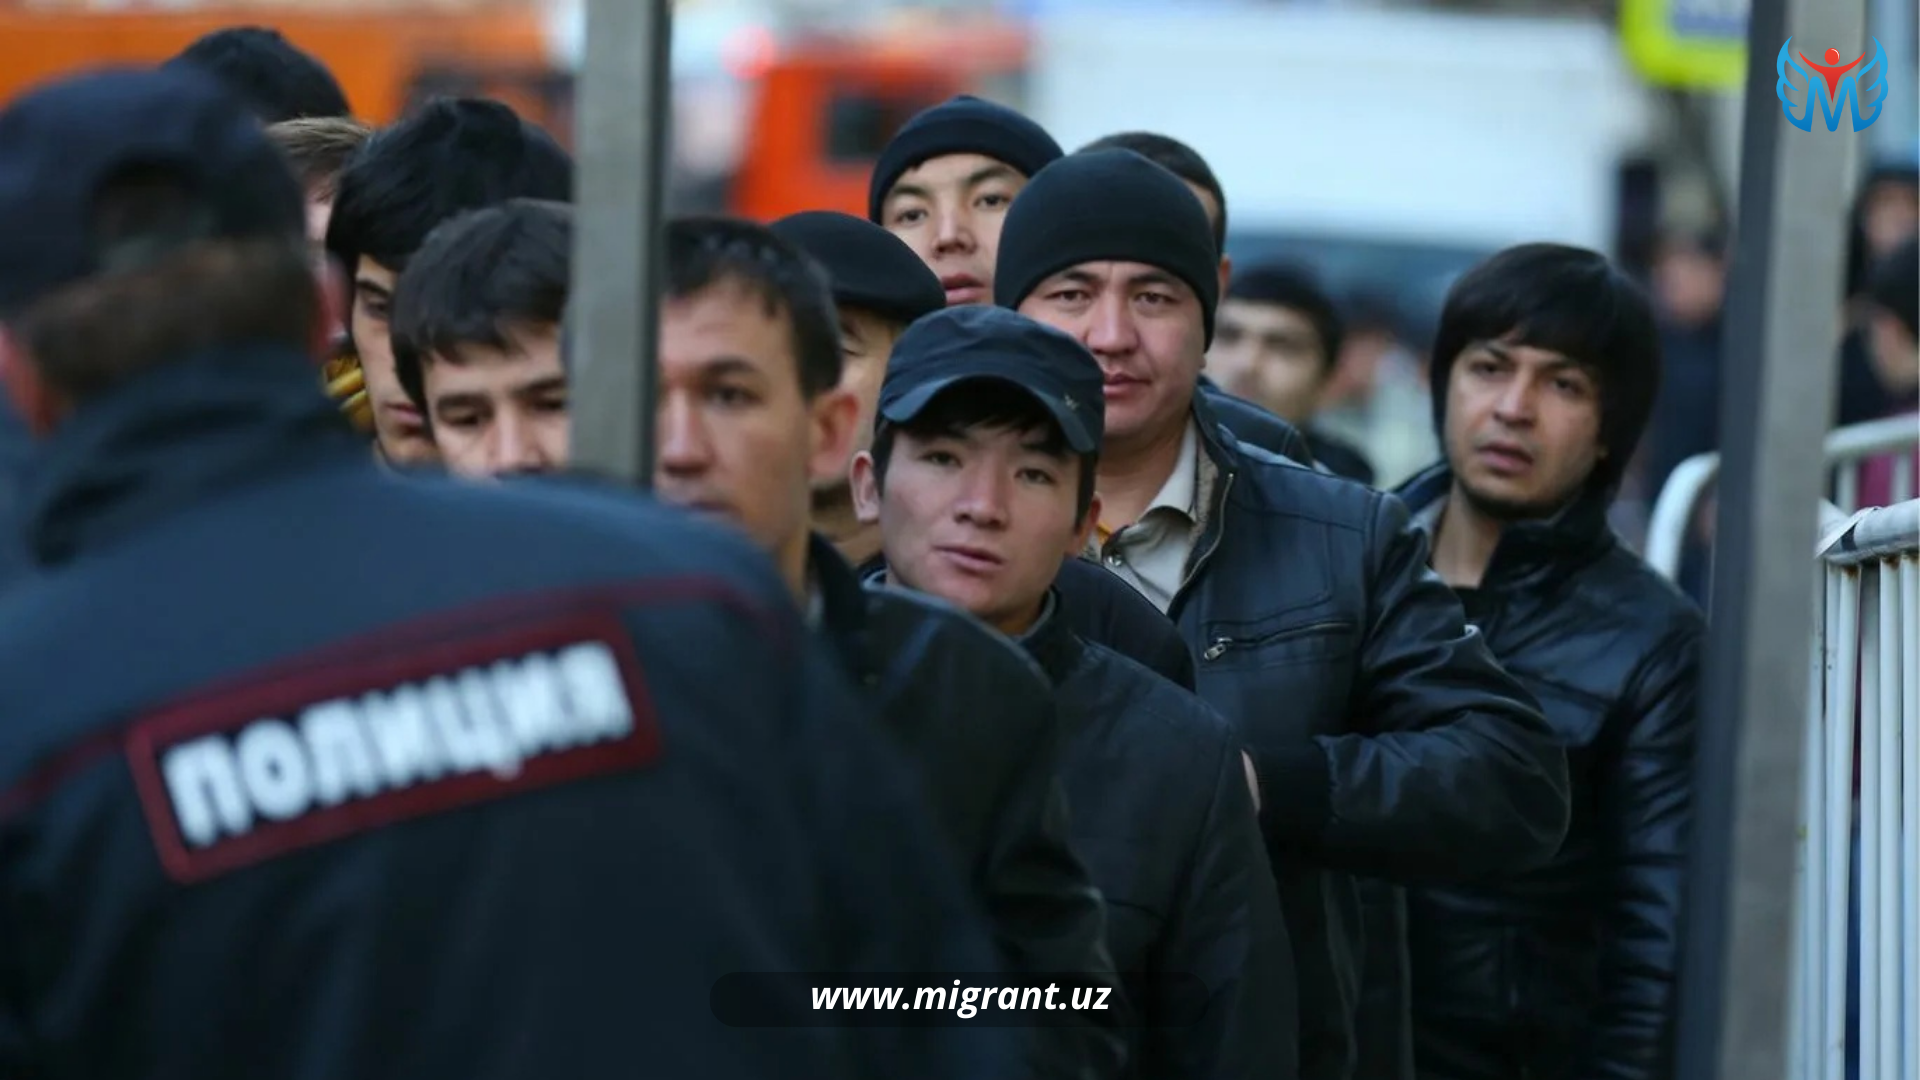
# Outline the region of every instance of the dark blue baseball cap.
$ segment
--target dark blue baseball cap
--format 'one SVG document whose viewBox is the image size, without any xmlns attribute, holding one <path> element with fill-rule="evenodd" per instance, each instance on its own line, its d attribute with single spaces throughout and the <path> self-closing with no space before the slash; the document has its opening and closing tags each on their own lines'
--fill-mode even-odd
<svg viewBox="0 0 1920 1080">
<path fill-rule="evenodd" d="M 1077 339 L 1009 309 L 983 305 L 968 305 L 941 309 L 914 322 L 894 345 L 880 393 L 878 417 L 893 423 L 911 423 L 940 393 L 965 382 L 988 380 L 1004 382 L 1026 392 L 1043 405 L 1061 428 L 1070 447 L 1079 455 L 1098 452 L 1104 435 L 1103 375 L 1096 359 Z"/>
<path fill-rule="evenodd" d="M 282 237 L 298 244 L 305 236 L 304 195 L 286 160 L 244 103 L 210 76 L 190 69 L 106 69 L 49 82 L 16 97 L 0 114 L 0 319 L 14 314 L 46 295 L 80 280 L 150 265 L 183 245 L 206 240 Z M 104 228 L 95 201 L 110 182 L 139 176 L 189 194 L 176 209 L 153 220 Z"/>
</svg>

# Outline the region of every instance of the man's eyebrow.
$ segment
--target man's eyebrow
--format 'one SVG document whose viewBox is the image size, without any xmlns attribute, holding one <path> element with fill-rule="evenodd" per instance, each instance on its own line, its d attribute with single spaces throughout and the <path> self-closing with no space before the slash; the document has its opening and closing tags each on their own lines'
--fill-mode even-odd
<svg viewBox="0 0 1920 1080">
<path fill-rule="evenodd" d="M 1015 169 L 1003 163 L 997 162 L 980 168 L 969 174 L 965 181 L 965 186 L 973 187 L 991 180 L 1002 179 L 1017 179 L 1019 175 Z"/>
<path fill-rule="evenodd" d="M 514 388 L 514 395 L 519 396 L 537 396 L 567 388 L 568 380 L 564 374 L 554 374 L 539 378 Z"/>
</svg>

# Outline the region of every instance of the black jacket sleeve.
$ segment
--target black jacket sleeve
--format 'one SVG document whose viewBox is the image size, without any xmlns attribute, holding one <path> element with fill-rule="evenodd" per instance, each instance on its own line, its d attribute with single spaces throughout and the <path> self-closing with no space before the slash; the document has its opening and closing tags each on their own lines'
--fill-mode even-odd
<svg viewBox="0 0 1920 1080">
<path fill-rule="evenodd" d="M 1017 728 L 1036 733 L 1020 758 L 1026 765 L 1013 776 L 1001 799 L 985 870 L 991 919 L 1001 934 L 1001 949 L 1015 973 L 1027 975 L 1077 975 L 1080 981 L 1109 988 L 1111 998 L 1120 998 L 1120 984 L 1106 945 L 1105 915 L 1101 897 L 1071 846 L 1067 802 L 1059 777 L 1059 725 L 1051 691 L 1007 695 L 999 708 L 1012 711 L 1045 709 Z M 1106 1078 L 1120 1075 L 1125 1061 L 1124 1041 L 1112 1026 L 1123 1018 L 1111 1015 L 1106 1024 L 1037 1028 L 1039 1061 L 1032 1077 Z"/>
<path fill-rule="evenodd" d="M 1140 1060 L 1132 1075 L 1217 1080 L 1228 1078 L 1295 1080 L 1298 1076 L 1298 995 L 1292 951 L 1238 751 L 1223 754 L 1183 895 L 1155 952 L 1154 1000 L 1142 1011 L 1170 1022 L 1168 1026 L 1146 1028 L 1139 1043 Z"/>
<path fill-rule="evenodd" d="M 1402 883 L 1517 873 L 1539 866 L 1554 856 L 1569 826 L 1570 800 L 1566 758 L 1530 694 L 1498 665 L 1478 631 L 1467 625 L 1458 598 L 1429 568 L 1426 535 L 1410 527 L 1404 503 L 1381 494 L 1364 541 L 1369 555 L 1368 591 L 1349 734 L 1317 737 L 1313 746 L 1264 753 L 1255 763 L 1261 774 L 1262 816 L 1271 834 L 1306 838 L 1304 854 L 1325 866 Z"/>
<path fill-rule="evenodd" d="M 1650 654 L 1629 696 L 1634 712 L 1601 776 L 1596 809 L 1601 865 L 1606 868 L 1598 1007 L 1586 1057 L 1575 1075 L 1582 1080 L 1672 1080 L 1675 1004 L 1685 853 L 1692 817 L 1692 770 L 1703 631 L 1696 624 L 1671 635 Z"/>
<path fill-rule="evenodd" d="M 831 952 L 838 958 L 837 971 L 917 975 L 940 981 L 969 973 L 998 971 L 989 931 L 954 868 L 911 763 L 884 739 L 821 645 L 809 641 L 810 655 L 802 670 L 793 758 L 822 869 L 821 914 L 834 922 Z M 863 1029 L 852 1043 L 861 1048 L 860 1076 L 883 1080 L 904 1076 L 990 1080 L 1018 1070 L 1027 1045 L 1018 1029 L 946 1024 L 912 1027 Z"/>
</svg>

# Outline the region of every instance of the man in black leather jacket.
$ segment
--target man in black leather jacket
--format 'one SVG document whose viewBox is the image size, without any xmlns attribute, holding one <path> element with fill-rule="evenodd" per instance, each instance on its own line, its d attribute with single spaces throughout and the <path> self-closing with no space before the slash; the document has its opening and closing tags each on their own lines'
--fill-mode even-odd
<svg viewBox="0 0 1920 1080">
<path fill-rule="evenodd" d="M 759 224 L 709 217 L 671 222 L 665 235 L 666 284 L 661 323 L 658 447 L 654 487 L 661 497 L 735 522 L 772 553 L 819 631 L 874 696 L 882 719 L 921 766 L 937 813 L 1013 974 L 1074 976 L 1116 987 L 1099 896 L 1069 843 L 1065 802 L 1058 775 L 1062 734 L 1051 688 L 1035 663 L 962 613 L 901 593 L 861 593 L 849 567 L 808 526 L 812 481 L 844 468 L 858 405 L 839 387 L 840 363 L 834 309 L 826 280 L 798 249 Z M 1120 1040 L 1108 1026 L 1036 1026 L 1033 1076 L 1105 1078 L 1118 1074 L 1123 1058 Z"/>
<path fill-rule="evenodd" d="M 1053 585 L 1064 554 L 1081 550 L 1098 516 L 1094 487 L 1102 429 L 1101 372 L 1093 358 L 1071 337 L 1004 309 L 975 306 L 938 312 L 914 324 L 899 341 L 882 387 L 874 445 L 854 461 L 854 493 L 862 518 L 881 524 L 890 582 L 955 602 L 1021 644 L 1052 677 L 1067 734 L 1061 768 L 1072 810 L 1073 838 L 1106 902 L 1109 945 L 1136 1019 L 1128 1076 L 1144 1078 L 1294 1077 L 1297 1059 L 1294 1031 L 1284 1018 L 1297 1009 L 1290 953 L 1236 735 L 1229 724 L 1203 702 L 1112 651 L 1075 635 Z"/>
<path fill-rule="evenodd" d="M 1195 417 L 1192 388 L 1208 342 L 1218 293 L 1217 256 L 1202 206 L 1171 173 L 1128 151 L 1078 152 L 1042 170 L 1015 201 L 1001 239 L 996 300 L 1077 336 L 1100 361 L 1105 377 L 1107 435 L 1099 476 L 1105 529 L 1090 552 L 1168 611 L 1198 656 L 1200 694 L 1237 725 L 1259 772 L 1261 813 L 1301 976 L 1302 1075 L 1317 1080 L 1350 1077 L 1363 938 L 1356 874 L 1406 883 L 1520 872 L 1550 860 L 1564 835 L 1569 812 L 1566 761 L 1529 694 L 1501 670 L 1448 589 L 1426 566 L 1426 545 L 1397 499 L 1254 450 Z M 1405 931 L 1385 920 L 1365 930 L 1397 943 Z"/>
<path fill-rule="evenodd" d="M 1682 877 L 1690 824 L 1696 693 L 1705 629 L 1700 611 L 1613 536 L 1605 518 L 1622 470 L 1634 453 L 1658 385 L 1660 361 L 1654 318 L 1641 290 L 1597 253 L 1544 243 L 1509 249 L 1464 275 L 1449 295 L 1438 330 L 1430 383 L 1446 460 L 1401 490 L 1419 525 L 1433 532 L 1433 568 L 1454 587 L 1501 663 L 1536 696 L 1570 760 L 1575 812 L 1566 842 L 1552 861 L 1525 874 L 1410 890 L 1409 905 L 1417 1068 L 1423 1080 L 1671 1080 Z"/>
</svg>

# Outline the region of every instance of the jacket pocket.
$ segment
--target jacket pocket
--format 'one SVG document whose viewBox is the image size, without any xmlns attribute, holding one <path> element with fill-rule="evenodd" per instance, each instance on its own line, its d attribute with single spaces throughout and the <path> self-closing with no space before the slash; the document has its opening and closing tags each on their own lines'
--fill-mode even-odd
<svg viewBox="0 0 1920 1080">
<path fill-rule="evenodd" d="M 1208 642 L 1199 659 L 1205 664 L 1223 666 L 1262 666 L 1328 659 L 1349 654 L 1352 650 L 1353 621 L 1343 618 L 1324 618 L 1276 626 L 1267 623 L 1237 624 L 1215 624 L 1209 628 Z"/>
</svg>

